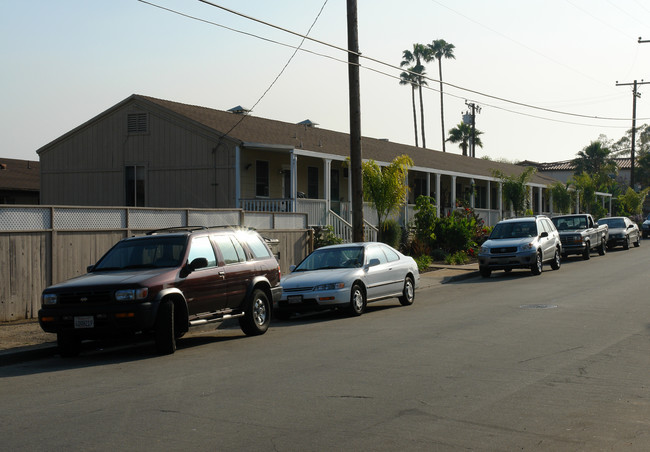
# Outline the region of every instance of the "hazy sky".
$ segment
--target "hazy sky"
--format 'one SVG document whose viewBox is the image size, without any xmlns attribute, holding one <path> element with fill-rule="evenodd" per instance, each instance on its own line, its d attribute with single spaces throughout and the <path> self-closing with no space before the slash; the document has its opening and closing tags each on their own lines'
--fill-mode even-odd
<svg viewBox="0 0 650 452">
<path fill-rule="evenodd" d="M 134 93 L 225 110 L 238 105 L 253 109 L 256 116 L 292 122 L 310 119 L 326 129 L 348 132 L 348 90 L 345 52 L 307 41 L 303 48 L 334 58 L 299 52 L 271 88 L 273 82 L 294 52 L 292 48 L 175 14 L 136 0 L 0 0 L 1 101 L 0 122 L 0 158 L 38 159 L 36 150 Z M 483 106 L 477 120 L 484 146 L 476 155 L 515 160 L 555 161 L 569 159 L 601 134 L 618 140 L 631 126 L 632 88 L 615 84 L 650 78 L 650 43 L 638 44 L 638 36 L 650 40 L 650 0 L 358 0 L 360 50 L 364 56 L 399 67 L 403 50 L 441 38 L 455 45 L 456 60 L 443 60 L 443 80 L 459 88 L 445 87 L 445 123 L 447 131 L 460 121 L 467 99 Z M 414 145 L 410 87 L 398 85 L 399 70 L 362 58 L 361 85 L 362 135 Z M 217 4 L 298 33 L 306 33 L 326 1 L 322 0 L 213 0 Z M 208 21 L 292 46 L 299 46 L 301 39 L 195 0 L 150 0 L 155 4 Z M 328 0 L 309 36 L 340 47 L 347 47 L 345 0 Z M 441 150 L 439 92 L 429 89 L 424 92 L 427 148 Z M 637 103 L 637 125 L 650 122 L 650 85 L 644 85 Z M 439 88 L 437 64 L 427 66 L 430 88 Z M 457 145 L 447 144 L 448 152 L 461 153 Z"/>
</svg>

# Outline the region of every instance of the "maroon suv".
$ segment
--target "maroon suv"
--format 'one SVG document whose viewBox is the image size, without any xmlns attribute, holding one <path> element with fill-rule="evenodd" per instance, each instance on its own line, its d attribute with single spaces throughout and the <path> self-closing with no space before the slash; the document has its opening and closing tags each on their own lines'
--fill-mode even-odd
<svg viewBox="0 0 650 452">
<path fill-rule="evenodd" d="M 193 326 L 222 321 L 229 318 L 238 318 L 242 331 L 247 335 L 259 335 L 265 333 L 270 323 L 272 303 L 278 300 L 281 294 L 279 265 L 265 241 L 256 231 L 246 229 L 189 227 L 159 230 L 140 236 L 123 239 L 111 248 L 95 265 L 88 268 L 88 273 L 45 289 L 42 296 L 42 307 L 39 312 L 39 323 L 44 331 L 57 334 L 58 347 L 62 356 L 74 356 L 79 353 L 82 340 L 124 335 L 141 332 L 153 334 L 157 351 L 162 354 L 172 354 L 176 349 L 176 341 Z"/>
</svg>

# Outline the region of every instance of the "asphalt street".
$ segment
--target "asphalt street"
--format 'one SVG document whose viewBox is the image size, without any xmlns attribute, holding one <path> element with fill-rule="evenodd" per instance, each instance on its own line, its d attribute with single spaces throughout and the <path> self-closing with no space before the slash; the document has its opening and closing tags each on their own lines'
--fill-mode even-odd
<svg viewBox="0 0 650 452">
<path fill-rule="evenodd" d="M 263 337 L 245 337 L 237 328 L 208 331 L 180 341 L 179 349 L 173 356 L 154 356 L 151 344 L 94 350 L 70 361 L 54 357 L 0 367 L 0 432 L 5 450 L 259 450 L 302 451 L 343 450 L 550 450 L 554 451 L 647 450 L 650 439 L 650 307 L 645 287 L 650 245 L 593 257 L 588 262 L 573 257 L 556 272 L 546 265 L 540 277 L 524 271 L 496 272 L 488 280 L 479 277 L 419 290 L 413 307 L 401 307 L 396 299 L 369 306 L 367 314 L 353 319 L 334 313 L 322 313 L 275 324 Z"/>
</svg>

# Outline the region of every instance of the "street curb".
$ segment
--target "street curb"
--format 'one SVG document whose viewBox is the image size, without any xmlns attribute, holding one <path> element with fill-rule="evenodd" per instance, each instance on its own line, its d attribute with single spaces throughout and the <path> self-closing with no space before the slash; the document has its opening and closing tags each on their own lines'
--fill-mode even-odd
<svg viewBox="0 0 650 452">
<path fill-rule="evenodd" d="M 23 362 L 45 358 L 55 355 L 58 351 L 56 343 L 52 342 L 38 345 L 33 345 L 0 351 L 0 366 L 15 364 Z"/>
</svg>

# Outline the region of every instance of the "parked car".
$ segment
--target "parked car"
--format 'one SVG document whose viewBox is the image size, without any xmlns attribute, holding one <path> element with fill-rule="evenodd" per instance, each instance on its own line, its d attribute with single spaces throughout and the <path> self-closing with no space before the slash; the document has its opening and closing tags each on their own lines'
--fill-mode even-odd
<svg viewBox="0 0 650 452">
<path fill-rule="evenodd" d="M 157 351 L 162 354 L 172 354 L 176 349 L 176 341 L 193 326 L 222 321 L 229 318 L 238 318 L 242 331 L 247 335 L 259 335 L 265 333 L 270 323 L 272 303 L 278 300 L 281 294 L 279 265 L 265 241 L 256 231 L 244 229 L 189 227 L 153 231 L 146 235 L 123 239 L 113 246 L 86 274 L 47 288 L 43 291 L 39 322 L 44 331 L 57 334 L 58 347 L 62 356 L 73 356 L 79 353 L 81 340 L 114 336 L 124 336 L 136 333 L 152 333 Z"/>
<path fill-rule="evenodd" d="M 606 246 L 610 249 L 621 245 L 625 250 L 629 249 L 631 242 L 636 247 L 640 246 L 641 240 L 641 235 L 637 224 L 626 217 L 608 217 L 599 219 L 599 223 L 608 225 L 609 229 L 609 238 Z"/>
<path fill-rule="evenodd" d="M 641 227 L 642 231 L 642 236 L 644 239 L 649 237 L 650 235 L 650 213 L 644 222 L 643 222 Z"/>
<path fill-rule="evenodd" d="M 481 277 L 488 278 L 493 270 L 503 270 L 508 272 L 516 268 L 529 268 L 534 276 L 541 274 L 544 263 L 549 263 L 554 270 L 560 269 L 562 246 L 558 231 L 548 217 L 541 215 L 533 217 L 527 217 L 502 220 L 495 226 L 487 241 L 481 246 L 478 258 Z"/>
<path fill-rule="evenodd" d="M 393 297 L 397 297 L 402 305 L 407 306 L 413 304 L 420 277 L 415 261 L 389 246 L 379 242 L 369 242 L 327 246 L 317 249 L 310 254 L 287 275 L 281 279 L 282 295 L 276 306 L 278 316 L 286 318 L 294 313 L 336 308 L 344 308 L 352 315 L 357 316 L 362 314 L 366 308 L 367 303 Z"/>
<path fill-rule="evenodd" d="M 558 230 L 562 244 L 562 257 L 565 258 L 571 254 L 579 254 L 587 261 L 590 257 L 590 252 L 596 249 L 601 256 L 606 254 L 606 247 L 608 236 L 608 225 L 595 222 L 592 216 L 588 214 L 573 214 L 569 215 L 554 216 L 551 220 Z"/>
</svg>

